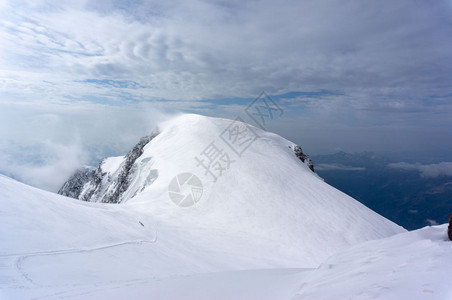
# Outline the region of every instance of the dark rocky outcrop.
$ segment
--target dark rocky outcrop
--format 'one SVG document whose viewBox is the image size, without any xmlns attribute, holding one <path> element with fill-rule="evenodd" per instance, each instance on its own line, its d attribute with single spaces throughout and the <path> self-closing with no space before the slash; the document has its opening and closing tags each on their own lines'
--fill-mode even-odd
<svg viewBox="0 0 452 300">
<path fill-rule="evenodd" d="M 315 172 L 314 167 L 314 165 L 311 159 L 308 155 L 304 154 L 301 147 L 297 145 L 295 145 L 294 147 L 293 145 L 293 150 L 296 156 L 304 163 L 306 163 L 312 172 Z"/>
<path fill-rule="evenodd" d="M 124 157 L 119 173 L 113 177 L 102 170 L 103 160 L 97 168 L 83 168 L 76 171 L 62 187 L 58 192 L 59 194 L 85 201 L 109 203 L 118 203 L 122 201 L 121 196 L 129 187 L 131 179 L 136 168 L 135 163 L 138 158 L 143 154 L 144 147 L 154 138 L 160 133 L 157 128 L 153 133 L 140 139 L 140 140 Z"/>
<path fill-rule="evenodd" d="M 90 167 L 84 167 L 77 170 L 69 179 L 60 189 L 57 193 L 65 196 L 78 199 L 86 183 L 87 183 L 95 179 L 95 174 L 97 169 Z"/>
<path fill-rule="evenodd" d="M 126 154 L 124 164 L 116 182 L 113 190 L 108 193 L 103 197 L 101 202 L 110 203 L 118 203 L 120 199 L 121 194 L 126 191 L 129 186 L 131 177 L 133 173 L 133 169 L 136 159 L 142 155 L 144 146 L 148 144 L 158 133 L 155 133 L 145 137 L 141 138 L 139 142 L 135 145 L 133 149 Z"/>
</svg>

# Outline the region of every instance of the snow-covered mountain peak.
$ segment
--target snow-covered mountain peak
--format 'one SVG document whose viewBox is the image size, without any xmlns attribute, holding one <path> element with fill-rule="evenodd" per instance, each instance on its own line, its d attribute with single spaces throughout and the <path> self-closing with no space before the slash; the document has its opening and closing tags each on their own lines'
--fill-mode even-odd
<svg viewBox="0 0 452 300">
<path fill-rule="evenodd" d="M 79 198 L 86 201 L 123 203 L 129 207 L 151 212 L 164 220 L 174 220 L 177 226 L 208 228 L 214 232 L 246 232 L 248 240 L 254 238 L 267 240 L 259 251 L 274 251 L 272 244 L 283 252 L 285 259 L 302 261 L 304 265 L 315 266 L 338 249 L 359 242 L 387 236 L 404 231 L 400 227 L 367 208 L 352 198 L 330 186 L 314 173 L 311 160 L 297 145 L 277 135 L 235 120 L 213 118 L 191 114 L 179 116 L 160 125 L 161 131 L 144 139 L 125 156 L 104 159 L 100 166 L 92 172 L 92 178 L 83 184 Z M 63 194 L 70 195 L 63 187 Z"/>
<path fill-rule="evenodd" d="M 313 163 L 300 147 L 280 137 L 239 121 L 209 117 L 193 114 L 184 114 L 173 118 L 159 125 L 158 129 L 148 136 L 144 137 L 124 156 L 105 158 L 97 168 L 84 168 L 76 172 L 60 189 L 59 194 L 91 202 L 121 203 L 130 199 L 146 189 L 163 174 L 170 174 L 173 178 L 178 174 L 167 171 L 191 172 L 201 179 L 207 185 L 216 181 L 225 174 L 229 172 L 256 172 L 253 168 L 247 168 L 247 162 L 270 146 L 267 157 L 271 157 L 273 152 L 286 152 L 291 156 L 295 155 L 299 160 L 293 159 L 295 164 L 300 164 L 299 159 L 313 171 Z M 169 183 L 171 178 L 167 177 L 159 182 Z M 270 159 L 277 161 L 279 154 Z M 248 170 L 239 170 L 243 166 Z M 160 167 L 153 166 L 156 162 Z M 280 149 L 273 149 L 276 145 Z M 237 163 L 240 159 L 241 164 Z"/>
</svg>

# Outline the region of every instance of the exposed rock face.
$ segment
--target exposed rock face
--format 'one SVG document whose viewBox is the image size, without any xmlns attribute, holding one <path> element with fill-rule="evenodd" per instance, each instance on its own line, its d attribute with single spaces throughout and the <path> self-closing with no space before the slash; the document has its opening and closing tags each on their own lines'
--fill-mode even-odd
<svg viewBox="0 0 452 300">
<path fill-rule="evenodd" d="M 293 148 L 293 150 L 296 156 L 304 163 L 306 163 L 312 172 L 315 172 L 313 163 L 311 159 L 308 155 L 304 154 L 301 147 L 297 145 L 296 144 Z"/>
<path fill-rule="evenodd" d="M 113 203 L 120 203 L 126 199 L 122 196 L 129 188 L 133 175 L 137 168 L 135 164 L 137 159 L 143 154 L 143 148 L 159 133 L 157 129 L 150 135 L 143 137 L 124 157 L 119 158 L 120 162 L 119 169 L 111 172 L 106 172 L 103 167 L 107 159 L 104 159 L 99 166 L 95 169 L 86 168 L 79 170 L 73 175 L 69 179 L 62 187 L 58 193 L 62 195 L 86 201 L 94 202 Z M 157 170 L 152 170 L 153 180 L 147 182 L 149 185 L 158 175 Z"/>
<path fill-rule="evenodd" d="M 90 167 L 85 167 L 76 171 L 70 178 L 67 182 L 65 182 L 58 192 L 58 194 L 78 199 L 82 191 L 85 184 L 90 181 L 94 180 L 96 171 L 97 169 Z"/>
<path fill-rule="evenodd" d="M 103 197 L 101 202 L 112 203 L 116 203 L 120 202 L 120 196 L 128 189 L 132 175 L 134 171 L 133 167 L 136 159 L 142 155 L 144 146 L 152 140 L 156 135 L 150 135 L 140 139 L 139 143 L 131 150 L 126 154 L 124 163 L 122 167 L 122 170 L 119 175 L 116 184 L 114 185 L 114 189 L 110 191 Z"/>
</svg>

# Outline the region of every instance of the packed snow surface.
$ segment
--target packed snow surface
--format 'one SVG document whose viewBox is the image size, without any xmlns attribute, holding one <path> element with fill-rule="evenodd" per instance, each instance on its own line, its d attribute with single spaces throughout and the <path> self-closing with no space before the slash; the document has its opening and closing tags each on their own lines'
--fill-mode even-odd
<svg viewBox="0 0 452 300">
<path fill-rule="evenodd" d="M 220 137 L 233 121 L 190 115 L 183 115 L 161 126 L 162 132 L 146 145 L 142 154 L 135 162 L 126 202 L 118 204 L 84 202 L 39 190 L 0 175 L 0 298 L 11 299 L 72 299 L 145 299 L 154 298 L 177 299 L 308 299 L 312 298 L 327 299 L 333 295 L 356 295 L 354 299 L 407 294 L 414 297 L 449 297 L 447 286 L 441 276 L 450 265 L 446 252 L 450 252 L 450 243 L 445 242 L 444 227 L 427 228 L 422 231 L 406 233 L 404 229 L 370 210 L 353 199 L 328 185 L 294 155 L 294 144 L 276 135 L 252 128 L 258 136 L 242 154 L 234 156 Z M 192 206 L 180 207 L 169 198 L 168 185 L 180 173 L 195 174 L 202 182 L 202 197 Z M 234 160 L 215 182 L 196 161 L 212 142 Z M 114 175 L 123 162 L 118 158 L 104 160 L 103 170 Z M 411 295 L 408 288 L 410 284 L 418 285 Z M 348 285 L 354 279 L 356 284 Z"/>
</svg>

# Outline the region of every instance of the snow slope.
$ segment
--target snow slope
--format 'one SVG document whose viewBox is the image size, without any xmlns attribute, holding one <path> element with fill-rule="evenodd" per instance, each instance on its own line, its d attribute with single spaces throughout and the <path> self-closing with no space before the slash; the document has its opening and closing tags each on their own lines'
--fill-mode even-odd
<svg viewBox="0 0 452 300">
<path fill-rule="evenodd" d="M 315 268 L 331 255 L 352 245 L 405 232 L 402 228 L 375 213 L 353 199 L 328 185 L 294 155 L 294 144 L 274 134 L 252 128 L 258 136 L 240 155 L 234 155 L 221 138 L 232 121 L 192 115 L 183 115 L 161 126 L 161 133 L 149 142 L 130 168 L 132 175 L 126 193 L 128 201 L 118 205 L 84 202 L 39 190 L 0 176 L 0 274 L 0 295 L 7 299 L 19 299 L 46 296 L 57 298 L 61 295 L 79 297 L 105 293 L 113 288 L 120 289 L 138 285 L 146 289 L 147 284 L 164 290 L 175 276 L 180 284 L 185 284 L 180 276 L 217 273 L 217 278 L 226 278 L 231 287 L 241 283 L 228 278 L 232 276 L 256 277 L 256 284 L 269 281 L 279 284 L 280 273 L 274 269 Z M 192 173 L 199 177 L 203 186 L 202 196 L 194 206 L 183 207 L 176 205 L 169 196 L 168 185 L 179 173 Z M 195 161 L 212 142 L 231 156 L 230 166 L 215 181 Z M 298 290 L 298 284 L 306 271 L 294 272 L 284 269 L 283 273 L 297 286 L 286 287 L 268 286 L 287 295 Z M 104 160 L 104 167 L 114 174 L 123 162 L 118 158 Z M 256 273 L 237 275 L 238 270 L 272 269 Z M 211 275 L 198 275 L 205 279 Z"/>
<path fill-rule="evenodd" d="M 318 268 L 305 277 L 299 290 L 293 300 L 306 299 L 384 299 L 390 300 L 407 299 L 452 299 L 452 286 L 450 282 L 450 272 L 452 268 L 452 243 L 447 236 L 447 224 L 439 226 L 428 227 L 380 240 L 371 241 L 353 246 L 332 256 Z"/>
<path fill-rule="evenodd" d="M 159 280 L 176 276 L 245 269 L 269 268 L 288 263 L 286 259 L 277 257 L 277 255 L 258 251 L 258 246 L 266 242 L 261 240 L 241 234 L 234 235 L 230 232 L 211 231 L 200 228 L 181 228 L 170 223 L 164 224 L 149 215 L 130 205 L 116 205 L 88 203 L 68 198 L 37 189 L 20 183 L 6 177 L 0 176 L 0 281 L 0 299 L 28 299 L 38 297 L 60 297 L 57 295 L 79 291 L 96 291 L 105 287 L 119 287 L 154 279 Z"/>
<path fill-rule="evenodd" d="M 205 240 L 200 240 L 187 229 L 159 223 L 153 218 L 128 205 L 87 203 L 38 190 L 0 175 L 0 299 L 254 299 L 452 299 L 452 289 L 447 275 L 452 266 L 452 242 L 446 240 L 447 225 L 426 228 L 352 246 L 337 252 L 315 269 L 301 269 L 295 260 L 291 265 L 274 253 L 272 261 L 249 248 L 244 247 L 235 253 L 233 249 L 248 241 L 248 236 L 219 236 L 203 231 Z M 253 243 L 265 243 L 254 238 Z M 238 244 L 228 248 L 233 240 Z M 286 268 L 276 267 L 288 263 Z"/>
</svg>

